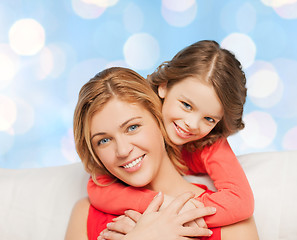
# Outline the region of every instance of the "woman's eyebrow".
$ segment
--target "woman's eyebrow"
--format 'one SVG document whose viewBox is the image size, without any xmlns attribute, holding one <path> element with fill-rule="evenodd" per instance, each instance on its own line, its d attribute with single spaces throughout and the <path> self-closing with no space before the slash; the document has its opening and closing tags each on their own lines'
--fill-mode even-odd
<svg viewBox="0 0 297 240">
<path fill-rule="evenodd" d="M 137 117 L 133 117 L 129 119 L 120 125 L 120 128 L 124 128 L 128 123 L 136 119 L 140 119 L 143 117 L 139 116 Z M 101 135 L 105 135 L 108 133 L 104 132 L 100 132 L 96 133 L 92 136 L 90 140 L 91 140 L 96 136 Z"/>
<path fill-rule="evenodd" d="M 140 116 L 136 117 L 133 117 L 129 119 L 120 125 L 120 129 L 121 128 L 125 127 L 128 123 L 136 119 L 140 119 L 142 117 Z"/>
</svg>

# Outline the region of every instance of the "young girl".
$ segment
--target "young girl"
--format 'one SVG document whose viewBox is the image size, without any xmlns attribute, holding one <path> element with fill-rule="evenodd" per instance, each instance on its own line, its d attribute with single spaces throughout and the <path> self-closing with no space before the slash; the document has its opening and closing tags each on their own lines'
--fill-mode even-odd
<svg viewBox="0 0 297 240">
<path fill-rule="evenodd" d="M 204 218 L 208 227 L 214 227 L 228 225 L 248 218 L 253 215 L 254 205 L 253 194 L 243 170 L 225 138 L 245 127 L 242 121 L 243 108 L 246 97 L 245 76 L 240 63 L 231 52 L 221 48 L 215 41 L 200 41 L 185 48 L 175 55 L 172 60 L 161 65 L 148 79 L 152 87 L 163 101 L 162 112 L 165 128 L 171 141 L 180 147 L 183 160 L 189 169 L 186 174 L 208 173 L 218 192 L 205 194 L 198 199 L 206 206 L 211 206 L 217 209 L 216 214 Z M 146 189 L 139 190 L 118 182 L 111 183 L 109 176 L 102 175 L 91 179 L 88 184 L 89 199 L 93 206 L 104 212 L 120 215 L 128 208 L 142 213 L 157 193 Z M 138 166 L 139 162 L 135 161 L 123 167 L 132 169 Z M 129 201 L 125 204 L 127 197 Z"/>
</svg>

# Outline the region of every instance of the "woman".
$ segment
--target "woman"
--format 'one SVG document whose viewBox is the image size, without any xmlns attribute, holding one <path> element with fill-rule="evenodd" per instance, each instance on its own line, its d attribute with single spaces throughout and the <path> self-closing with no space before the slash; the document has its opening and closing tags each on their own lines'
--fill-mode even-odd
<svg viewBox="0 0 297 240">
<path fill-rule="evenodd" d="M 162 121 L 161 108 L 161 103 L 158 97 L 143 78 L 132 70 L 121 68 L 110 68 L 99 73 L 81 89 L 74 116 L 74 135 L 77 151 L 87 171 L 91 174 L 95 181 L 98 174 L 106 174 L 110 176 L 111 181 L 105 184 L 118 180 L 134 187 L 139 187 L 163 193 L 176 198 L 185 192 L 191 192 L 197 196 L 200 196 L 207 192 L 202 186 L 189 183 L 181 176 L 186 168 L 179 160 L 179 152 L 168 140 Z M 96 239 L 99 234 L 115 216 L 102 213 L 91 206 L 84 200 L 74 208 L 67 233 L 66 239 L 76 235 L 80 239 Z M 213 239 L 258 239 L 254 221 L 250 219 L 227 227 L 213 229 Z M 200 236 L 209 235 L 204 232 Z M 129 239 L 129 233 L 125 236 Z M 186 225 L 181 223 L 182 227 Z M 194 235 L 185 235 L 191 237 Z"/>
</svg>

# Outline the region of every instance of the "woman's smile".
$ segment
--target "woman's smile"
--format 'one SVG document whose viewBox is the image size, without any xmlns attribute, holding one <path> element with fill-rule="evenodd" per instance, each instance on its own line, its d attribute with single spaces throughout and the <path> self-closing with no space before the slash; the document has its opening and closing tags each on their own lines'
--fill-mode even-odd
<svg viewBox="0 0 297 240">
<path fill-rule="evenodd" d="M 140 170 L 140 168 L 142 164 L 142 160 L 144 159 L 145 155 L 142 155 L 142 156 L 135 159 L 136 160 L 131 161 L 128 163 L 124 165 L 121 166 L 126 170 L 126 171 L 131 172 L 137 171 L 139 168 Z"/>
<path fill-rule="evenodd" d="M 164 139 L 157 122 L 154 118 L 151 113 L 138 104 L 133 104 L 113 98 L 99 111 L 94 114 L 91 121 L 91 136 L 93 149 L 101 162 L 111 174 L 130 185 L 141 187 L 145 186 L 153 181 L 159 173 L 159 169 L 164 159 L 170 160 L 164 147 Z"/>
</svg>

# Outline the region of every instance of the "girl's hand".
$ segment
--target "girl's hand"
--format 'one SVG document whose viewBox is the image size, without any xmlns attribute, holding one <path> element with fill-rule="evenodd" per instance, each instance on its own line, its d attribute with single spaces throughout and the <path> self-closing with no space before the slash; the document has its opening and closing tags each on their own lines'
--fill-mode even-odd
<svg viewBox="0 0 297 240">
<path fill-rule="evenodd" d="M 195 226 L 188 226 L 185 224 L 199 218 L 216 213 L 212 207 L 196 208 L 179 213 L 181 210 L 188 201 L 194 197 L 194 194 L 187 192 L 179 196 L 174 200 L 163 210 L 159 212 L 160 207 L 163 202 L 163 194 L 158 194 L 141 217 L 138 212 L 128 210 L 125 217 L 129 216 L 130 220 L 128 220 L 124 217 L 121 217 L 111 224 L 113 230 L 111 231 L 107 230 L 103 231 L 98 239 L 123 240 L 137 240 L 140 238 L 143 240 L 159 240 L 183 239 L 181 240 L 191 239 L 191 237 L 209 236 L 213 233 L 208 229 Z M 137 225 L 132 229 L 133 221 Z M 129 233 L 128 230 L 131 230 Z"/>
</svg>

